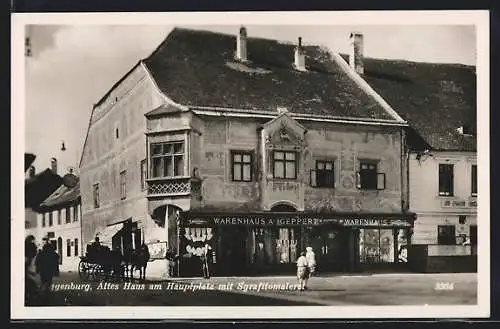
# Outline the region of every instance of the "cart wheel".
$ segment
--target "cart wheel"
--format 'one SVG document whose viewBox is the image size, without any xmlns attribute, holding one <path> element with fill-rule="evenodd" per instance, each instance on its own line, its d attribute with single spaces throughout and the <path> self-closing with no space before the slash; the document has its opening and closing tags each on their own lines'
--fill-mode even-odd
<svg viewBox="0 0 500 329">
<path fill-rule="evenodd" d="M 82 260 L 80 260 L 78 267 L 78 272 L 79 276 L 81 279 L 85 279 L 84 275 L 85 275 L 86 270 L 85 266 L 85 262 Z"/>
</svg>

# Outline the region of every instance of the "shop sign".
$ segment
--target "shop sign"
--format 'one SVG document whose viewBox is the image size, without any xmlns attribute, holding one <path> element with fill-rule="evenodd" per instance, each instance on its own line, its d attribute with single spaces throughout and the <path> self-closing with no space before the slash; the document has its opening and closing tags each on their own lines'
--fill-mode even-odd
<svg viewBox="0 0 500 329">
<path fill-rule="evenodd" d="M 334 224 L 349 227 L 376 227 L 399 226 L 407 227 L 412 226 L 407 221 L 400 219 L 378 219 L 356 218 L 343 219 L 341 218 L 325 218 L 303 217 L 269 218 L 271 217 L 244 217 L 218 216 L 220 217 L 202 218 L 187 219 L 187 225 L 219 225 L 228 226 L 235 225 L 258 226 L 317 226 L 329 224 Z"/>
</svg>

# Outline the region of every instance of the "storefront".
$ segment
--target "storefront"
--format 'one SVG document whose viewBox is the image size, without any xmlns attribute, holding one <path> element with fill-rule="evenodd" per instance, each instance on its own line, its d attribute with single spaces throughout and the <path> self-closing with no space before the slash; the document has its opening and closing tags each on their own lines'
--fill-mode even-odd
<svg viewBox="0 0 500 329">
<path fill-rule="evenodd" d="M 414 214 L 372 214 L 368 215 L 344 214 L 268 213 L 226 214 L 190 213 L 181 214 L 181 225 L 179 229 L 181 258 L 180 271 L 181 276 L 196 276 L 201 267 L 199 256 L 206 244 L 211 248 L 212 273 L 219 276 L 234 275 L 251 275 L 277 273 L 290 273 L 294 271 L 297 258 L 308 246 L 312 247 L 316 255 L 319 271 L 328 272 L 353 272 L 374 269 L 398 270 L 404 267 L 406 247 L 410 240 L 414 218 Z"/>
</svg>

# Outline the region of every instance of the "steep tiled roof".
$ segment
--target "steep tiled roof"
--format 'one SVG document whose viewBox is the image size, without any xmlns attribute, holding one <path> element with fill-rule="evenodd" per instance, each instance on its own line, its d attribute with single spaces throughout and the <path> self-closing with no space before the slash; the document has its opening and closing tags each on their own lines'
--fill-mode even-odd
<svg viewBox="0 0 500 329">
<path fill-rule="evenodd" d="M 80 196 L 80 186 L 79 181 L 74 187 L 70 188 L 64 185 L 62 185 L 53 193 L 42 203 L 41 202 L 40 208 L 47 208 L 54 207 L 63 206 L 72 202 L 76 201 Z"/>
<path fill-rule="evenodd" d="M 160 89 L 175 102 L 189 106 L 207 106 L 270 111 L 276 113 L 278 107 L 284 107 L 293 113 L 323 115 L 343 117 L 394 120 L 392 116 L 370 95 L 358 86 L 332 58 L 330 53 L 318 46 L 304 46 L 307 72 L 299 72 L 293 68 L 295 45 L 281 43 L 275 40 L 248 38 L 247 48 L 249 63 L 245 64 L 235 61 L 236 36 L 204 31 L 198 31 L 175 28 L 165 40 L 144 62 Z"/>
<path fill-rule="evenodd" d="M 476 76 L 474 67 L 454 64 L 437 64 L 364 58 L 364 78 L 420 136 L 434 149 L 456 151 L 476 151 Z M 462 126 L 467 126 L 472 132 L 472 136 L 461 134 L 456 129 Z M 341 55 L 347 60 L 347 55 Z"/>
<path fill-rule="evenodd" d="M 49 169 L 45 170 L 25 180 L 25 208 L 38 208 L 41 203 L 57 189 L 61 186 L 62 182 L 62 178 L 58 175 L 54 173 Z"/>
</svg>

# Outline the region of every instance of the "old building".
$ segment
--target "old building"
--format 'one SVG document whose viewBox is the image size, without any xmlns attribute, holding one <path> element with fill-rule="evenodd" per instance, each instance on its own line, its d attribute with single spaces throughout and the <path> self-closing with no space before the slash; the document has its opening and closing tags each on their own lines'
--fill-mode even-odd
<svg viewBox="0 0 500 329">
<path fill-rule="evenodd" d="M 409 180 L 410 210 L 417 214 L 412 243 L 418 245 L 425 245 L 429 256 L 442 257 L 440 264 L 447 256 L 475 255 L 477 242 L 477 212 L 478 184 L 477 179 L 476 96 L 476 80 L 475 67 L 451 64 L 437 64 L 365 59 L 365 78 L 370 84 L 411 126 L 409 142 L 410 149 L 409 160 Z M 435 269 L 441 271 L 458 266 L 470 270 L 476 266 L 460 265 L 462 261 L 455 257 L 452 262 Z"/>
<path fill-rule="evenodd" d="M 57 159 L 51 158 L 50 167 L 41 172 L 37 173 L 35 167 L 31 164 L 35 161 L 35 156 L 31 154 L 25 154 L 25 168 L 28 167 L 25 177 L 25 235 L 34 235 L 36 238 L 37 222 L 37 212 L 38 214 L 40 204 L 57 189 L 62 185 L 63 181 L 62 177 L 58 175 L 57 166 Z"/>
<path fill-rule="evenodd" d="M 154 257 L 162 258 L 167 247 L 182 255 L 179 274 L 198 274 L 200 249 L 207 244 L 213 249 L 212 268 L 218 274 L 260 273 L 293 269 L 298 253 L 308 246 L 314 247 L 321 271 L 355 271 L 377 267 L 398 267 L 398 253 L 408 242 L 414 217 L 408 210 L 406 135 L 407 123 L 363 80 L 363 42 L 361 34 L 351 34 L 352 58 L 349 65 L 338 55 L 318 46 L 303 45 L 300 37 L 296 44 L 248 37 L 246 29 L 241 27 L 236 36 L 175 28 L 149 57 L 140 61 L 93 107 L 80 166 L 83 211 L 83 240 L 85 244 L 96 236 L 117 236 L 118 230 L 128 230 L 115 241 L 124 248 L 131 248 L 142 240 L 149 244 Z"/>
<path fill-rule="evenodd" d="M 81 202 L 79 181 L 75 186 L 70 186 L 62 185 L 39 205 L 37 217 L 37 227 L 35 236 L 37 241 L 43 241 L 47 239 L 56 246 L 56 250 L 59 255 L 60 267 L 60 271 L 78 271 L 79 258 L 82 254 L 81 223 Z"/>
</svg>

